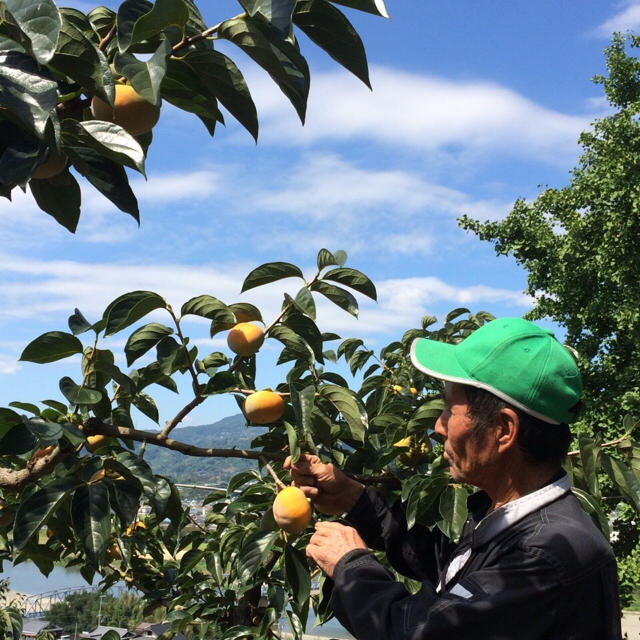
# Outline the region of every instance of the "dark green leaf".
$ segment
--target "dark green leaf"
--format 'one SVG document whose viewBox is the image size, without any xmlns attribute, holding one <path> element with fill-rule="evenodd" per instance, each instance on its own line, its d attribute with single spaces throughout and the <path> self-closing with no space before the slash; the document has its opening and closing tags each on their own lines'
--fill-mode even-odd
<svg viewBox="0 0 640 640">
<path fill-rule="evenodd" d="M 163 298 L 154 292 L 146 291 L 133 291 L 119 297 L 111 303 L 105 312 L 105 336 L 111 335 L 129 326 L 143 317 L 155 309 L 166 308 L 166 303 Z"/>
<path fill-rule="evenodd" d="M 164 325 L 157 323 L 150 323 L 139 328 L 131 334 L 125 346 L 125 352 L 127 359 L 127 365 L 130 366 L 136 360 L 157 344 L 162 338 L 173 333 L 172 329 Z"/>
<path fill-rule="evenodd" d="M 445 319 L 445 323 L 449 323 L 451 322 L 460 316 L 465 314 L 469 314 L 470 310 L 466 308 L 456 308 L 448 313 Z"/>
<path fill-rule="evenodd" d="M 63 435 L 63 427 L 58 423 L 45 420 L 39 417 L 33 417 L 28 422 L 29 428 L 38 439 L 41 446 L 47 446 L 53 444 L 57 444 L 60 439 Z"/>
<path fill-rule="evenodd" d="M 587 492 L 573 486 L 572 492 L 578 499 L 581 505 L 586 512 L 590 514 L 605 536 L 608 540 L 610 537 L 610 527 L 607 515 L 602 508 L 602 504 L 594 496 Z"/>
<path fill-rule="evenodd" d="M 285 278 L 294 277 L 304 278 L 303 274 L 299 268 L 292 264 L 284 262 L 271 262 L 262 265 L 251 271 L 245 279 L 242 286 L 241 293 L 250 289 Z"/>
<path fill-rule="evenodd" d="M 151 396 L 143 392 L 139 392 L 134 396 L 131 399 L 133 405 L 146 416 L 156 423 L 159 423 L 159 414 L 157 406 L 155 402 Z"/>
<path fill-rule="evenodd" d="M 0 438 L 4 437 L 7 432 L 17 425 L 22 424 L 22 419 L 19 414 L 7 408 L 0 407 Z"/>
<path fill-rule="evenodd" d="M 40 64 L 46 64 L 51 58 L 56 48 L 62 20 L 54 0 L 5 0 L 4 3 L 22 32 L 28 37 L 33 55 Z"/>
<path fill-rule="evenodd" d="M 301 453 L 296 430 L 291 424 L 285 421 L 284 423 L 287 435 L 289 448 L 289 454 L 292 459 L 292 464 L 298 461 L 300 457 Z"/>
<path fill-rule="evenodd" d="M 77 171 L 87 179 L 92 185 L 121 210 L 131 215 L 139 223 L 139 211 L 137 201 L 130 187 L 125 170 L 121 165 L 105 157 L 94 149 L 82 146 L 74 145 L 74 141 L 63 133 L 63 139 L 65 146 L 65 150 Z"/>
<path fill-rule="evenodd" d="M 283 39 L 289 37 L 291 30 L 292 15 L 296 4 L 296 0 L 240 0 L 240 2 L 251 17 L 258 14 L 265 18 L 273 27 Z"/>
<path fill-rule="evenodd" d="M 587 490 L 594 498 L 599 499 L 600 495 L 600 489 L 598 479 L 600 446 L 593 440 L 584 436 L 579 436 L 578 441 L 581 461 Z"/>
<path fill-rule="evenodd" d="M 293 18 L 294 24 L 300 28 L 315 43 L 328 53 L 331 57 L 361 80 L 371 89 L 365 50 L 361 39 L 352 25 L 342 12 L 337 9 L 326 0 L 305 0 L 298 3 Z"/>
<path fill-rule="evenodd" d="M 64 170 L 52 178 L 40 180 L 32 179 L 29 183 L 29 187 L 34 198 L 40 209 L 52 216 L 56 221 L 71 232 L 75 234 L 80 215 L 81 195 L 80 186 L 72 174 L 68 170 Z"/>
<path fill-rule="evenodd" d="M 311 431 L 311 417 L 315 402 L 315 396 L 316 390 L 314 385 L 310 385 L 298 391 L 295 386 L 291 386 L 290 390 L 291 396 L 291 403 L 293 407 L 297 424 L 305 431 Z"/>
<path fill-rule="evenodd" d="M 157 106 L 161 105 L 161 85 L 167 69 L 167 62 L 172 50 L 171 43 L 167 40 L 163 40 L 149 60 L 141 61 L 127 53 L 117 53 L 113 63 L 117 73 L 126 76 L 137 93 L 150 103 Z"/>
<path fill-rule="evenodd" d="M 98 96 L 109 104 L 113 104 L 114 92 L 114 83 L 107 59 L 102 51 L 77 27 L 65 16 L 60 33 L 57 49 L 49 64 L 50 68 L 72 79 L 89 94 Z"/>
<path fill-rule="evenodd" d="M 74 335 L 78 335 L 83 333 L 91 329 L 91 325 L 79 310 L 80 309 L 75 308 L 74 312 L 68 319 L 68 325 L 73 334 Z"/>
<path fill-rule="evenodd" d="M 90 406 L 98 403 L 102 400 L 102 396 L 101 392 L 93 389 L 83 388 L 78 385 L 69 377 L 64 377 L 59 381 L 59 386 L 62 393 L 71 405 L 86 405 Z"/>
<path fill-rule="evenodd" d="M 234 303 L 229 305 L 229 309 L 234 313 L 238 322 L 257 321 L 263 323 L 262 315 L 259 309 L 250 303 Z"/>
<path fill-rule="evenodd" d="M 286 584 L 292 595 L 294 601 L 300 607 L 304 607 L 308 602 L 310 594 L 311 582 L 309 567 L 304 552 L 291 545 L 286 545 L 284 553 L 284 571 Z"/>
<path fill-rule="evenodd" d="M 305 286 L 300 289 L 296 295 L 295 300 L 295 304 L 298 309 L 314 320 L 316 319 L 316 308 L 314 299 L 308 288 Z"/>
<path fill-rule="evenodd" d="M 41 403 L 53 409 L 62 415 L 66 414 L 68 409 L 67 405 L 57 401 L 53 400 L 43 400 Z"/>
<path fill-rule="evenodd" d="M 208 295 L 202 295 L 190 299 L 182 305 L 181 312 L 182 316 L 191 314 L 210 319 L 214 319 L 218 322 L 225 322 L 235 324 L 235 317 L 228 306 L 215 297 Z"/>
<path fill-rule="evenodd" d="M 70 356 L 76 354 L 82 353 L 83 346 L 79 339 L 72 335 L 64 332 L 54 331 L 43 334 L 34 340 L 25 348 L 20 357 L 20 361 L 26 361 L 38 363 L 44 363 L 53 362 Z"/>
<path fill-rule="evenodd" d="M 116 21 L 117 29 L 117 39 L 119 51 L 123 53 L 128 50 L 131 44 L 133 31 L 138 20 L 153 9 L 153 4 L 145 0 L 126 0 L 120 4 L 117 13 Z"/>
<path fill-rule="evenodd" d="M 37 164 L 44 160 L 40 142 L 34 137 L 25 134 L 23 129 L 5 120 L 0 120 L 0 187 L 7 185 L 7 191 L 6 196 L 10 198 L 11 189 L 16 185 L 24 186 L 30 178 Z M 1 109 L 2 96 L 0 96 L 0 107 Z"/>
<path fill-rule="evenodd" d="M 368 420 L 366 412 L 360 402 L 353 393 L 349 390 L 339 386 L 329 385 L 323 385 L 319 391 L 320 396 L 330 402 L 344 418 L 349 428 L 351 438 L 359 442 L 364 442 L 365 434 L 368 427 Z"/>
<path fill-rule="evenodd" d="M 40 411 L 38 407 L 31 403 L 17 401 L 13 401 L 9 403 L 9 407 L 10 406 L 26 411 L 35 415 L 40 415 Z"/>
<path fill-rule="evenodd" d="M 286 348 L 292 352 L 296 358 L 300 358 L 306 360 L 312 365 L 315 359 L 315 354 L 312 348 L 305 339 L 300 336 L 293 330 L 285 325 L 280 324 L 275 326 L 269 331 L 269 336 L 278 340 L 284 344 Z"/>
<path fill-rule="evenodd" d="M 47 70 L 37 65 L 36 61 L 27 55 L 16 51 L 0 52 L 0 109 L 7 109 L 29 131 L 33 132 L 39 137 L 43 137 L 50 111 L 55 107 L 57 101 L 57 84 L 51 77 Z"/>
<path fill-rule="evenodd" d="M 630 503 L 637 512 L 640 513 L 640 482 L 633 473 L 630 468 L 621 461 L 606 454 L 601 452 L 602 465 L 610 478 L 619 489 L 622 494 Z"/>
<path fill-rule="evenodd" d="M 233 374 L 228 371 L 222 371 L 217 373 L 208 381 L 203 390 L 203 395 L 210 395 L 224 393 L 228 392 L 237 386 L 237 382 Z"/>
<path fill-rule="evenodd" d="M 189 17 L 189 10 L 186 2 L 182 0 L 156 0 L 151 10 L 137 19 L 134 24 L 130 39 L 130 44 L 135 44 L 152 38 L 159 35 L 169 26 L 176 26 L 183 30 Z M 119 44 L 121 47 L 124 43 L 121 33 L 119 33 Z"/>
<path fill-rule="evenodd" d="M 386 8 L 384 0 L 331 0 L 334 4 L 338 4 L 359 10 L 360 11 L 371 13 L 382 17 L 389 18 L 389 15 Z"/>
<path fill-rule="evenodd" d="M 309 86 L 309 70 L 306 61 L 300 54 L 296 46 L 281 38 L 278 33 L 265 21 L 255 18 L 244 18 L 240 17 L 223 22 L 218 31 L 218 36 L 229 40 L 238 46 L 257 63 L 265 69 L 291 102 L 298 114 L 302 122 L 304 122 Z"/>
<path fill-rule="evenodd" d="M 239 558 L 238 576 L 241 584 L 252 584 L 255 579 L 256 575 L 261 569 L 273 546 L 279 538 L 281 532 L 277 531 L 259 531 L 250 536 L 240 549 Z"/>
<path fill-rule="evenodd" d="M 65 119 L 62 123 L 62 130 L 65 136 L 65 142 L 74 146 L 85 146 L 90 148 L 107 158 L 118 164 L 130 167 L 144 174 L 144 168 L 145 154 L 137 140 L 118 124 L 99 120 L 89 120 L 82 122 L 71 119 Z"/>
<path fill-rule="evenodd" d="M 76 481 L 67 477 L 56 479 L 44 487 L 38 488 L 31 494 L 25 493 L 17 512 L 13 528 L 14 543 L 17 550 L 24 548 L 31 539 L 39 530 L 63 499 L 76 485 Z"/>
<path fill-rule="evenodd" d="M 466 503 L 468 495 L 467 489 L 460 485 L 449 485 L 444 490 L 440 498 L 439 510 L 443 520 L 439 525 L 443 531 L 453 542 L 457 542 L 462 532 L 467 516 L 467 507 Z"/>
<path fill-rule="evenodd" d="M 251 134 L 257 141 L 258 131 L 258 121 L 256 108 L 243 76 L 233 61 L 222 53 L 212 50 L 198 50 L 190 52 L 182 59 L 184 63 L 188 64 L 198 79 L 201 87 L 206 91 L 208 96 L 218 100 Z"/>
<path fill-rule="evenodd" d="M 356 317 L 358 316 L 358 303 L 354 296 L 348 291 L 322 281 L 316 281 L 311 287 L 312 291 L 316 291 L 326 297 L 332 302 L 352 315 Z"/>
<path fill-rule="evenodd" d="M 142 487 L 147 496 L 154 496 L 156 489 L 156 485 L 153 474 L 148 464 L 140 457 L 128 451 L 122 451 L 116 456 L 115 461 L 121 464 L 121 474 L 135 479 Z"/>
<path fill-rule="evenodd" d="M 351 288 L 365 295 L 374 300 L 377 300 L 377 294 L 376 289 L 372 281 L 365 275 L 358 270 L 347 268 L 336 268 L 325 273 L 322 279 L 334 281 Z"/>
<path fill-rule="evenodd" d="M 141 489 L 136 485 L 134 485 L 125 480 L 113 480 L 108 484 L 110 504 L 120 520 L 122 526 L 125 526 L 134 521 L 137 515 L 141 496 Z"/>
<path fill-rule="evenodd" d="M 317 259 L 317 265 L 319 270 L 321 270 L 325 267 L 338 264 L 334 256 L 329 250 L 323 248 L 318 252 Z"/>
<path fill-rule="evenodd" d="M 78 538 L 88 558 L 93 565 L 97 565 L 101 554 L 107 546 L 109 542 L 111 528 L 110 519 L 110 506 L 107 484 L 102 482 L 81 485 L 74 493 L 71 505 L 71 513 L 75 534 Z"/>
</svg>

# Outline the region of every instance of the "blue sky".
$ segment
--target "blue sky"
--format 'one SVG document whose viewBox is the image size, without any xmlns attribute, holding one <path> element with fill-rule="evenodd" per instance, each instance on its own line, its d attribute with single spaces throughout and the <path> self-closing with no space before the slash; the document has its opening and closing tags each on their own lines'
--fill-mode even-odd
<svg viewBox="0 0 640 640">
<path fill-rule="evenodd" d="M 319 325 L 344 337 L 361 336 L 374 348 L 395 339 L 427 313 L 441 317 L 460 305 L 501 315 L 522 315 L 531 303 L 522 293 L 527 278 L 511 259 L 495 257 L 492 247 L 458 229 L 455 218 L 464 213 L 484 219 L 505 216 L 516 197 L 534 198 L 542 185 L 564 187 L 579 153 L 577 134 L 607 110 L 600 88 L 591 82 L 592 75 L 604 72 L 603 52 L 612 32 L 640 26 L 640 2 L 582 2 L 461 0 L 454 2 L 388 0 L 389 20 L 345 10 L 362 36 L 369 58 L 373 93 L 302 37 L 302 47 L 311 67 L 311 87 L 306 125 L 302 128 L 293 109 L 268 77 L 238 50 L 221 42 L 219 48 L 233 57 L 244 72 L 258 109 L 261 130 L 258 144 L 229 117 L 212 139 L 197 119 L 165 104 L 147 161 L 147 180 L 131 175 L 141 210 L 141 228 L 89 186 L 83 185 L 83 214 L 75 237 L 37 209 L 30 197 L 15 190 L 13 202 L 0 201 L 0 407 L 13 400 L 34 401 L 60 397 L 56 381 L 65 374 L 79 380 L 79 364 L 72 359 L 45 366 L 18 362 L 19 353 L 30 340 L 48 330 L 66 330 L 67 318 L 76 306 L 91 320 L 97 320 L 110 300 L 127 291 L 147 288 L 161 294 L 176 308 L 193 295 L 209 293 L 228 303 L 244 300 L 260 305 L 267 321 L 278 313 L 283 288 L 295 294 L 296 284 L 286 281 L 240 296 L 240 285 L 247 272 L 264 261 L 293 261 L 311 276 L 318 248 L 345 249 L 349 255 L 348 265 L 366 272 L 378 286 L 379 303 L 362 302 L 359 320 L 323 303 L 319 307 Z M 216 398 L 191 415 L 185 425 L 210 422 L 237 410 L 230 398 Z M 194 322 L 184 326 L 204 354 L 226 348 L 224 334 L 209 340 L 206 324 Z M 276 347 L 267 342 L 261 353 L 259 385 L 273 385 L 281 374 L 270 363 Z M 239 12 L 237 3 L 200 3 L 210 25 Z M 172 417 L 182 400 L 158 393 L 162 421 Z M 104 344 L 115 349 L 123 347 L 126 334 Z M 73 5 L 87 11 L 95 5 L 76 1 Z"/>
</svg>

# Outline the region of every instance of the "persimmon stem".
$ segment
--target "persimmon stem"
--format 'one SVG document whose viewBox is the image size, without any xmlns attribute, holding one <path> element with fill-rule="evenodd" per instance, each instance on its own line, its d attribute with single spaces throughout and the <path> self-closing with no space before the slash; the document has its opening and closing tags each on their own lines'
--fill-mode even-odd
<svg viewBox="0 0 640 640">
<path fill-rule="evenodd" d="M 277 492 L 287 487 L 279 478 L 269 463 L 261 456 L 261 460 L 265 467 L 268 472 L 273 478 L 277 488 Z"/>
</svg>

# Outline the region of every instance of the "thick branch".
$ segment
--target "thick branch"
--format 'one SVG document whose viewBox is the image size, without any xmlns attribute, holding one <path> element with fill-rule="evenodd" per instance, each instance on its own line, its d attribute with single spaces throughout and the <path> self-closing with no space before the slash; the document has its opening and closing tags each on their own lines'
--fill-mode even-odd
<svg viewBox="0 0 640 640">
<path fill-rule="evenodd" d="M 84 426 L 80 427 L 86 434 L 101 434 L 118 438 L 130 439 L 139 442 L 145 442 L 177 451 L 186 455 L 197 457 L 208 457 L 239 458 L 257 460 L 264 458 L 275 461 L 284 461 L 286 454 L 282 452 L 267 452 L 239 449 L 228 449 L 206 448 L 200 447 L 164 437 L 157 433 L 108 425 L 96 419 L 91 419 Z"/>
<path fill-rule="evenodd" d="M 68 451 L 64 451 L 59 447 L 55 447 L 50 453 L 32 462 L 30 461 L 25 468 L 17 470 L 4 468 L 0 468 L 0 487 L 12 490 L 20 490 L 29 484 L 31 484 L 50 472 L 56 464 L 68 455 Z"/>
</svg>

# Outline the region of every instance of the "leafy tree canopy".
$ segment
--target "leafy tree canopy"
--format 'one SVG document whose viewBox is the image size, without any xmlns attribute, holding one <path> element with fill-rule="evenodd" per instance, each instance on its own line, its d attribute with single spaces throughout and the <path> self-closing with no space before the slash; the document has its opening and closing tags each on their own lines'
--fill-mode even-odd
<svg viewBox="0 0 640 640">
<path fill-rule="evenodd" d="M 240 14 L 207 26 L 194 0 L 125 0 L 115 12 L 101 5 L 87 14 L 75 9 L 58 7 L 54 0 L 1 0 L 0 5 L 0 195 L 10 199 L 14 188 L 30 189 L 39 207 L 72 232 L 76 230 L 81 208 L 81 192 L 72 168 L 121 210 L 139 220 L 139 208 L 124 167 L 145 174 L 145 160 L 158 112 L 164 101 L 197 116 L 212 137 L 224 118 L 222 107 L 258 140 L 258 115 L 247 84 L 233 60 L 214 48 L 218 39 L 233 43 L 268 73 L 291 103 L 304 124 L 310 78 L 309 69 L 295 36 L 299 31 L 370 87 L 366 54 L 360 37 L 339 6 L 387 17 L 383 0 L 238 0 Z"/>
<path fill-rule="evenodd" d="M 615 112 L 594 122 L 592 128 L 579 136 L 583 153 L 567 187 L 546 189 L 532 202 L 518 200 L 504 221 L 482 222 L 463 216 L 459 222 L 464 228 L 493 243 L 498 254 L 512 255 L 528 272 L 527 292 L 534 297 L 534 309 L 528 314 L 532 319 L 551 318 L 567 329 L 566 341 L 579 353 L 586 388 L 587 422 L 597 426 L 603 436 L 613 437 L 622 433 L 622 417 L 628 412 L 640 415 L 640 247 L 640 188 L 638 180 L 640 169 L 640 60 L 627 52 L 625 39 L 618 34 L 605 52 L 609 76 L 596 76 L 595 81 L 603 86 L 607 98 Z M 640 46 L 640 38 L 631 35 L 629 42 L 632 50 Z"/>
</svg>

